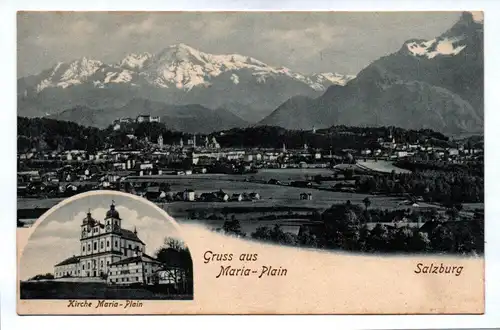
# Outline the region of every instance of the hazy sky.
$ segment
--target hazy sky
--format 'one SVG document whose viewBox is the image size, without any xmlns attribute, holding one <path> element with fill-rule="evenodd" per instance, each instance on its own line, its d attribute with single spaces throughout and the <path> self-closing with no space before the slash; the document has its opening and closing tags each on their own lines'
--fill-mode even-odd
<svg viewBox="0 0 500 330">
<path fill-rule="evenodd" d="M 81 198 L 59 208 L 41 223 L 30 237 L 20 261 L 20 278 L 24 280 L 42 273 L 54 273 L 54 265 L 74 255 L 80 255 L 80 242 L 81 222 L 90 208 L 93 218 L 102 222 L 112 200 L 114 200 L 122 222 L 122 228 L 133 231 L 135 226 L 138 232 L 138 236 L 146 245 L 146 253 L 153 256 L 157 249 L 162 246 L 165 238 L 169 237 L 181 239 L 177 230 L 168 219 L 155 209 L 135 199 L 127 197 L 112 195 L 94 195 Z"/>
<path fill-rule="evenodd" d="M 293 70 L 305 73 L 322 72 L 336 72 L 346 74 L 356 74 L 373 60 L 398 50 L 408 38 L 432 38 L 446 31 L 460 16 L 460 12 L 417 12 L 355 13 L 351 12 L 295 13 L 159 13 L 120 13 L 92 12 L 67 13 L 47 12 L 18 13 L 18 76 L 34 74 L 51 67 L 59 61 L 70 61 L 84 56 L 97 59 L 107 63 L 117 62 L 128 53 L 145 51 L 155 53 L 172 44 L 184 43 L 203 51 L 216 54 L 235 53 L 254 57 L 270 65 L 287 67 Z"/>
</svg>

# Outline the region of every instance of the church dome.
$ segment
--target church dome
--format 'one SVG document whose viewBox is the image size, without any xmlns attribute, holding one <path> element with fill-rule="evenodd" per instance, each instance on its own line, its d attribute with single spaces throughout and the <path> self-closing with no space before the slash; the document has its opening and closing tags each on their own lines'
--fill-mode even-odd
<svg viewBox="0 0 500 330">
<path fill-rule="evenodd" d="M 87 215 L 83 220 L 83 225 L 88 225 L 86 224 L 93 225 L 96 221 L 92 216 L 90 212 L 90 210 L 87 214 Z"/>
<path fill-rule="evenodd" d="M 120 212 L 116 211 L 114 203 L 113 202 L 110 206 L 110 208 L 107 212 L 106 214 L 106 218 L 111 218 L 120 219 L 119 213 Z"/>
</svg>

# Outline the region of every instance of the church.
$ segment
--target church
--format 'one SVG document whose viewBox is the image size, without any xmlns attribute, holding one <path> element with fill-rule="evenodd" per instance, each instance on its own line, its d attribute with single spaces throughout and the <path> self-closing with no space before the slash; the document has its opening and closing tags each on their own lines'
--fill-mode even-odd
<svg viewBox="0 0 500 330">
<path fill-rule="evenodd" d="M 89 211 L 81 224 L 80 249 L 80 255 L 69 258 L 55 265 L 54 274 L 56 278 L 67 277 L 96 278 L 106 279 L 111 283 L 117 284 L 146 283 L 151 283 L 150 276 L 164 265 L 157 260 L 145 254 L 145 244 L 138 236 L 138 232 L 122 228 L 122 220 L 113 202 L 102 222 L 94 219 Z M 141 276 L 137 276 L 138 262 L 140 260 Z M 142 275 L 146 270 L 149 276 Z"/>
</svg>

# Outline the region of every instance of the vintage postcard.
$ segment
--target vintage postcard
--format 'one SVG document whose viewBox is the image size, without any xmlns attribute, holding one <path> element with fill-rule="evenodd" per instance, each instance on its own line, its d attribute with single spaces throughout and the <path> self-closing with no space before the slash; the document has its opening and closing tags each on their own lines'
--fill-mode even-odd
<svg viewBox="0 0 500 330">
<path fill-rule="evenodd" d="M 484 314 L 484 89 L 483 12 L 323 12 L 18 12 L 17 17 L 17 169 L 17 310 L 20 315 L 57 314 Z"/>
</svg>

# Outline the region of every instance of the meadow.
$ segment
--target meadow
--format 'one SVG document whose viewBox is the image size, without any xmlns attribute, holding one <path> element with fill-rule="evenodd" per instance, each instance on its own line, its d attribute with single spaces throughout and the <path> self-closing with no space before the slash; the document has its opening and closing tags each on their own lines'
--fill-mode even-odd
<svg viewBox="0 0 500 330">
<path fill-rule="evenodd" d="M 67 282 L 45 281 L 27 281 L 20 283 L 20 298 L 24 299 L 113 299 L 130 300 L 134 299 L 151 300 L 192 300 L 193 296 L 188 294 L 184 295 L 173 294 L 169 294 L 161 292 L 156 292 L 150 288 L 139 287 L 135 288 L 126 287 L 110 286 L 104 283 Z"/>
<path fill-rule="evenodd" d="M 169 183 L 172 192 L 177 192 L 192 188 L 198 196 L 203 193 L 222 190 L 230 196 L 237 193 L 248 193 L 255 192 L 259 194 L 262 199 L 256 201 L 202 202 L 196 201 L 192 202 L 182 201 L 157 204 L 172 216 L 180 221 L 200 221 L 212 227 L 221 227 L 224 221 L 220 219 L 210 219 L 206 216 L 196 220 L 188 214 L 201 211 L 207 214 L 216 214 L 218 218 L 235 216 L 241 223 L 244 231 L 253 231 L 258 225 L 269 225 L 280 224 L 285 228 L 289 226 L 293 232 L 304 222 L 303 215 L 309 215 L 316 210 L 321 212 L 337 203 L 345 203 L 348 199 L 354 204 L 363 205 L 363 200 L 368 197 L 371 203 L 369 208 L 384 209 L 399 209 L 411 207 L 402 203 L 405 199 L 401 197 L 396 197 L 321 190 L 310 188 L 295 187 L 287 185 L 290 181 L 303 180 L 316 175 L 329 176 L 334 173 L 328 169 L 266 169 L 250 175 L 236 175 L 206 174 L 182 176 L 172 175 L 134 177 L 126 180 L 133 182 Z M 49 208 L 60 202 L 63 198 L 51 198 L 43 199 L 23 198 L 18 200 L 18 209 Z M 305 192 L 312 194 L 312 200 L 300 200 L 300 194 Z M 281 181 L 284 185 L 266 184 L 271 178 Z M 269 215 L 278 215 L 281 219 L 262 219 Z M 429 204 L 420 203 L 420 207 L 437 207 Z M 327 181 L 325 185 L 333 184 Z"/>
<path fill-rule="evenodd" d="M 374 161 L 376 160 L 367 160 L 365 161 L 358 161 L 357 164 L 360 168 L 369 170 L 377 172 L 387 173 L 391 173 L 393 171 L 398 174 L 404 174 L 411 173 L 411 171 L 394 166 L 392 162 L 388 161 L 380 160 Z"/>
</svg>

